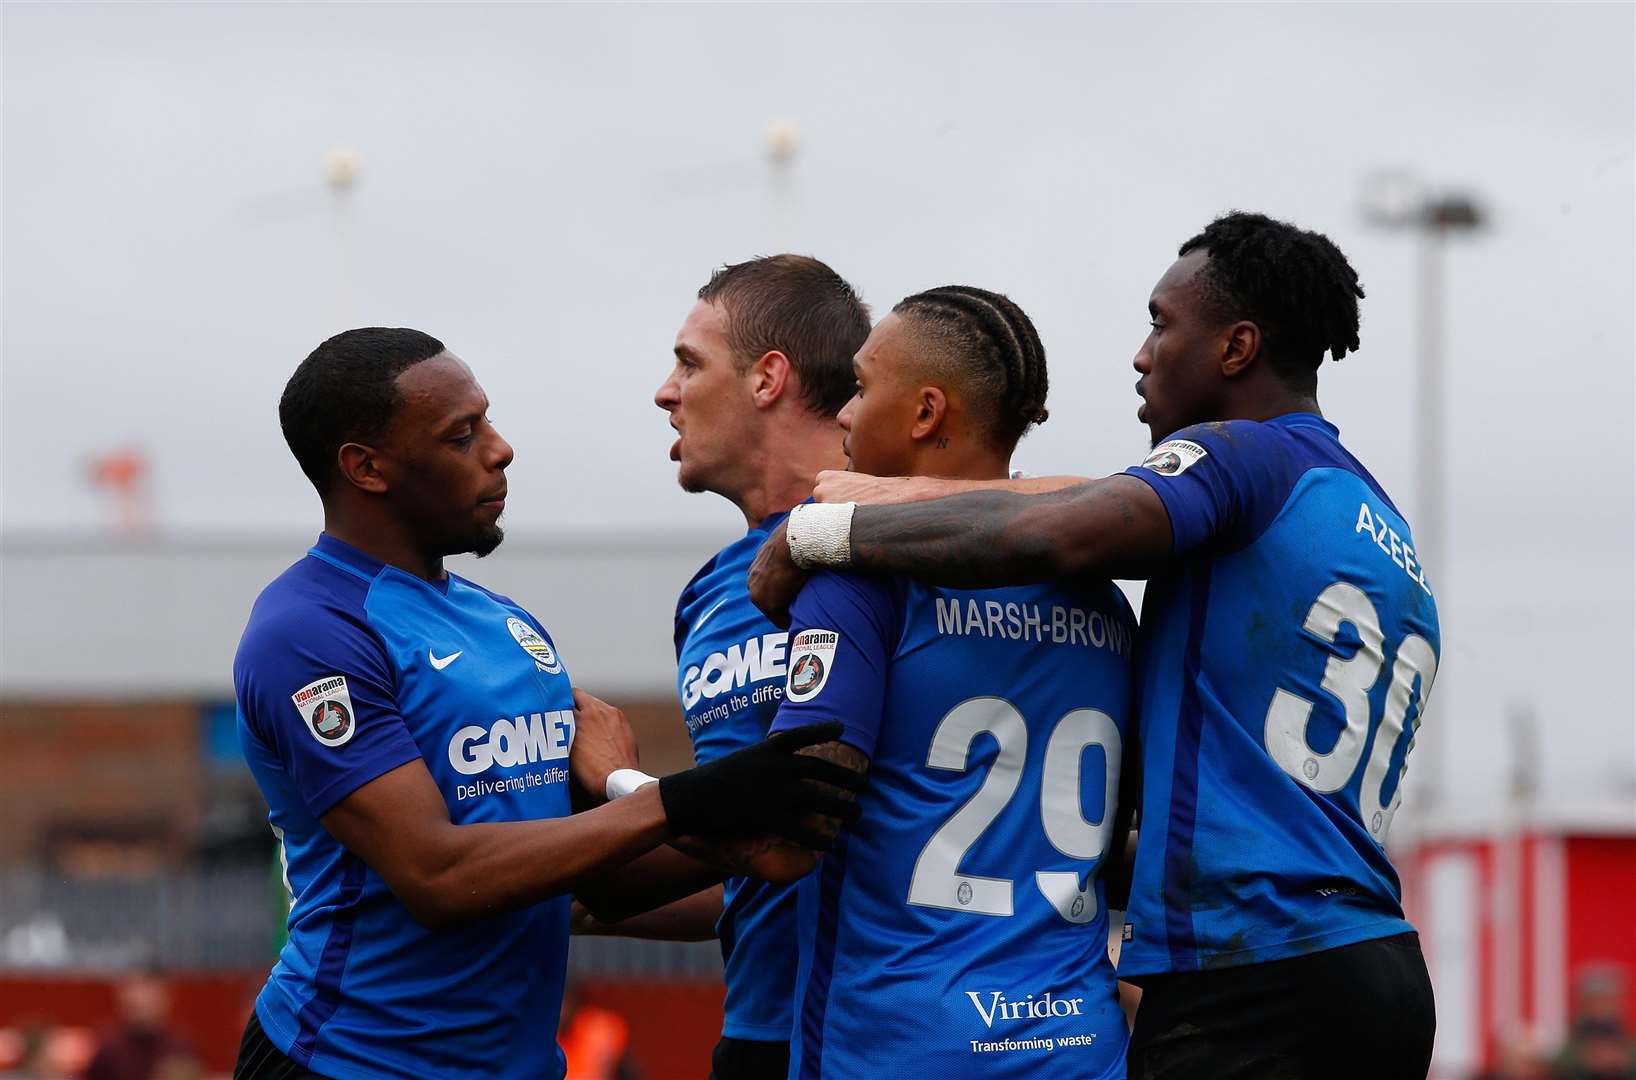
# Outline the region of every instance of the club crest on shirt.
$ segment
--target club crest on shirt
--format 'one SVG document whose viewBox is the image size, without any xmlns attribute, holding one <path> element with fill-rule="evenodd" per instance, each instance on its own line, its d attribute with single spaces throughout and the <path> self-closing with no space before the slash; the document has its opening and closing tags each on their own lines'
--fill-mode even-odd
<svg viewBox="0 0 1636 1080">
<path fill-rule="evenodd" d="M 1196 443 L 1184 440 L 1170 440 L 1154 448 L 1142 463 L 1142 467 L 1150 469 L 1162 475 L 1172 476 L 1181 474 L 1208 454 L 1205 448 Z"/>
<path fill-rule="evenodd" d="M 796 702 L 804 702 L 814 697 L 823 689 L 833 668 L 839 637 L 836 632 L 825 629 L 810 629 L 801 632 L 789 641 L 788 678 L 785 700 Z"/>
<path fill-rule="evenodd" d="M 521 648 L 533 658 L 538 670 L 557 675 L 562 672 L 561 662 L 551 645 L 537 632 L 523 620 L 510 616 L 507 620 L 508 630 Z"/>
<path fill-rule="evenodd" d="M 353 707 L 345 677 L 340 675 L 330 675 L 313 681 L 292 694 L 292 701 L 312 735 L 321 745 L 337 747 L 349 742 L 356 730 Z"/>
</svg>

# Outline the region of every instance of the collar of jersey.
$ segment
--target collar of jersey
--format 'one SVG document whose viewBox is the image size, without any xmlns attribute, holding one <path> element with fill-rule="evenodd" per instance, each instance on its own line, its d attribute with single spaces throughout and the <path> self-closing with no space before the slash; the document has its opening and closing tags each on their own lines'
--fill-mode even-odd
<svg viewBox="0 0 1636 1080">
<path fill-rule="evenodd" d="M 1321 429 L 1337 437 L 1339 432 L 1338 427 L 1319 415 L 1307 412 L 1294 412 L 1270 418 L 1267 422 L 1290 427 L 1309 427 Z"/>
<path fill-rule="evenodd" d="M 389 566 L 351 545 L 339 540 L 327 533 L 321 533 L 313 547 L 309 549 L 308 554 L 366 581 L 372 581 L 385 571 L 394 571 L 409 579 L 420 583 L 443 595 L 447 594 L 450 578 L 447 574 L 441 582 L 429 582 L 416 576 Z"/>
<path fill-rule="evenodd" d="M 768 515 L 749 531 L 753 532 L 770 533 L 774 530 L 788 517 L 789 510 L 772 513 Z M 809 503 L 813 501 L 810 497 L 803 502 Z"/>
</svg>

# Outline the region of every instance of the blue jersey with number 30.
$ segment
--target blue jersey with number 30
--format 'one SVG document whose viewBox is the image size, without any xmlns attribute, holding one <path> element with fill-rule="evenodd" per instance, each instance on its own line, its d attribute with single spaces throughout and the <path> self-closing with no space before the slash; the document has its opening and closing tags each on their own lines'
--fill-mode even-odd
<svg viewBox="0 0 1636 1080">
<path fill-rule="evenodd" d="M 1123 1078 L 1127 1035 L 1107 951 L 1108 928 L 1098 868 L 1112 838 L 1123 739 L 1130 706 L 1134 621 L 1122 593 L 1109 583 L 1074 591 L 1057 585 L 965 592 L 825 572 L 811 579 L 793 606 L 786 691 L 774 729 L 833 719 L 845 724 L 844 741 L 871 758 L 861 818 L 798 888 L 800 951 L 791 1077 L 939 1076 Z"/>
<path fill-rule="evenodd" d="M 1138 854 L 1120 973 L 1124 976 L 1259 963 L 1406 932 L 1398 880 L 1382 848 L 1398 801 L 1407 754 L 1436 670 L 1441 641 L 1436 606 L 1406 522 L 1374 479 L 1340 444 L 1336 428 L 1314 414 L 1290 414 L 1265 422 L 1235 421 L 1184 428 L 1128 472 L 1152 486 L 1168 509 L 1178 563 L 1172 573 L 1150 582 L 1144 602 L 1138 688 L 1144 769 Z"/>
</svg>

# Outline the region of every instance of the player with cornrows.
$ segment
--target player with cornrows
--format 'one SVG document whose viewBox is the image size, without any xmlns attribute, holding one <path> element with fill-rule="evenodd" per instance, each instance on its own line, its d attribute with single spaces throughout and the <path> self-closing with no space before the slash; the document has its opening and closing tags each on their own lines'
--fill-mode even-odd
<svg viewBox="0 0 1636 1080">
<path fill-rule="evenodd" d="M 764 874 L 799 876 L 800 950 L 790 1077 L 968 1076 L 1117 1078 L 1125 1075 L 1126 1024 L 1107 950 L 1107 912 L 1100 872 L 1114 844 L 1122 746 L 1130 717 L 1134 618 L 1121 592 L 1104 577 L 975 591 L 830 570 L 809 579 L 792 606 L 788 686 L 773 732 L 827 720 L 845 724 L 840 740 L 804 750 L 869 775 L 859 818 L 822 860 L 811 850 L 781 844 L 757 865 Z M 853 468 L 880 476 L 1005 479 L 1018 439 L 1044 418 L 1048 383 L 1044 349 L 1029 317 L 1004 295 L 968 286 L 948 286 L 910 295 L 876 326 L 855 358 L 856 394 L 839 415 Z"/>
</svg>

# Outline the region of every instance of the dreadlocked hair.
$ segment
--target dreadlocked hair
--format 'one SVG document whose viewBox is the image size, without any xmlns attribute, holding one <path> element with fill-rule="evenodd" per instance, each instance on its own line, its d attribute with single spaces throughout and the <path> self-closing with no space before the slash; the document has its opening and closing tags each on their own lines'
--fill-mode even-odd
<svg viewBox="0 0 1636 1080">
<path fill-rule="evenodd" d="M 1356 272 L 1339 248 L 1325 236 L 1257 213 L 1234 211 L 1220 217 L 1179 247 L 1180 257 L 1202 248 L 1210 257 L 1197 279 L 1204 287 L 1205 299 L 1223 320 L 1255 322 L 1261 331 L 1265 350 L 1275 370 L 1297 385 L 1314 385 L 1326 350 L 1336 361 L 1359 348 L 1359 301 L 1365 294 Z"/>
<path fill-rule="evenodd" d="M 1048 382 L 1045 351 L 1032 321 L 1014 301 L 1004 295 L 971 286 L 947 285 L 911 295 L 894 306 L 893 313 L 911 320 L 941 346 L 941 359 L 966 377 L 974 392 L 974 406 L 987 413 L 988 427 L 997 441 L 1009 450 L 1033 425 L 1047 421 Z"/>
</svg>

